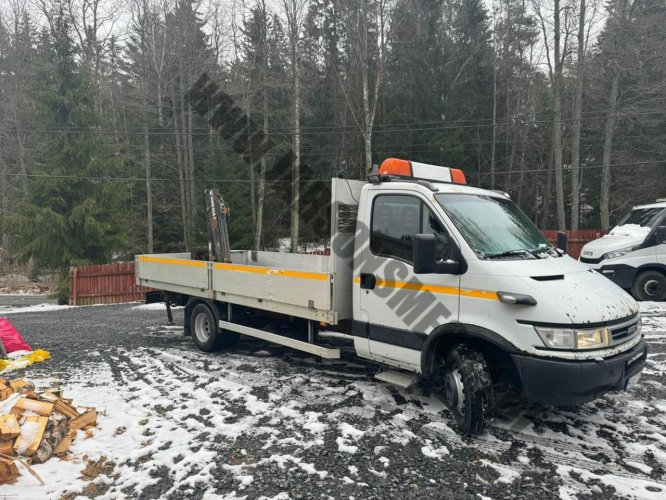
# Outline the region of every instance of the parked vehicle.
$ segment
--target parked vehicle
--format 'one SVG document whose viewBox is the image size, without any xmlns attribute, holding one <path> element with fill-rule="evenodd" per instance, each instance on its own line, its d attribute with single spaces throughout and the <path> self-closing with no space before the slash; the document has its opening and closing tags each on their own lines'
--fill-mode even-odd
<svg viewBox="0 0 666 500">
<path fill-rule="evenodd" d="M 602 274 L 624 289 L 629 291 L 638 301 L 666 301 L 666 200 L 658 200 L 656 203 L 636 206 L 608 234 L 585 245 L 582 250 L 579 260 Z"/>
<path fill-rule="evenodd" d="M 578 405 L 614 390 L 623 390 L 638 382 L 647 354 L 638 305 L 627 293 L 590 269 L 552 246 L 506 194 L 467 186 L 463 171 L 397 159 L 387 159 L 368 181 L 332 179 L 330 256 L 232 250 L 230 262 L 196 260 L 188 253 L 136 256 L 137 283 L 166 291 L 168 301 L 185 306 L 185 329 L 203 352 L 233 346 L 241 333 L 328 358 L 340 357 L 340 350 L 317 342 L 319 325 L 352 335 L 355 355 L 381 363 L 377 378 L 406 388 L 423 378 L 448 407 L 464 433 L 480 433 L 495 407 L 495 390 L 506 386 L 522 392 L 529 401 L 552 405 Z M 300 320 L 306 328 L 307 336 L 295 336 Z M 286 332 L 278 326 L 280 322 L 292 325 Z"/>
</svg>

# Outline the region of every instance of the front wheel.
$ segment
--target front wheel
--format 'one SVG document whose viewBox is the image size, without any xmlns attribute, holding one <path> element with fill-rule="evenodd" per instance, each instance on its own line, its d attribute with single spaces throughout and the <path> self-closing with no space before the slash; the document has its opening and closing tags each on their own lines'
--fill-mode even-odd
<svg viewBox="0 0 666 500">
<path fill-rule="evenodd" d="M 650 270 L 639 273 L 635 279 L 631 291 L 632 295 L 636 300 L 643 301 L 662 301 L 666 300 L 666 276 L 659 271 Z"/>
<path fill-rule="evenodd" d="M 209 352 L 233 346 L 239 338 L 239 334 L 219 329 L 217 323 L 215 316 L 209 307 L 205 304 L 199 303 L 192 309 L 190 317 L 190 331 L 194 344 L 202 351 Z"/>
<path fill-rule="evenodd" d="M 482 353 L 467 346 L 460 344 L 450 349 L 439 367 L 437 377 L 437 394 L 453 415 L 462 433 L 467 434 L 480 434 L 484 429 L 487 422 L 494 414 L 495 406 L 494 392 L 488 365 Z"/>
</svg>

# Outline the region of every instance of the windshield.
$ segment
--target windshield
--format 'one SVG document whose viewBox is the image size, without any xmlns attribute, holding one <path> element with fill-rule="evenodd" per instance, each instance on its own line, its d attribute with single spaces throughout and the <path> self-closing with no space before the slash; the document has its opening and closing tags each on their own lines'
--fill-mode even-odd
<svg viewBox="0 0 666 500">
<path fill-rule="evenodd" d="M 662 213 L 665 209 L 662 207 L 655 207 L 653 208 L 647 208 L 635 209 L 629 212 L 618 224 L 618 226 L 629 225 L 631 224 L 646 227 L 653 228 Z"/>
<path fill-rule="evenodd" d="M 509 199 L 488 196 L 465 194 L 437 194 L 436 198 L 473 250 L 482 258 L 536 258 L 543 255 L 559 256 L 550 243 L 523 212 Z"/>
</svg>

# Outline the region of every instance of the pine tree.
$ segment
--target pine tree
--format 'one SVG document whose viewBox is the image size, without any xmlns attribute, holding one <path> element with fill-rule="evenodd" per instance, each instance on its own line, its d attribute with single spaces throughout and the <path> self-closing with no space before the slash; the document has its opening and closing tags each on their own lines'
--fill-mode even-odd
<svg viewBox="0 0 666 500">
<path fill-rule="evenodd" d="M 107 262 L 123 247 L 124 239 L 122 206 L 124 186 L 117 178 L 120 161 L 112 151 L 110 141 L 99 128 L 99 119 L 94 108 L 94 84 L 78 66 L 66 16 L 61 12 L 55 21 L 52 34 L 42 36 L 42 54 L 41 69 L 34 80 L 33 96 L 36 107 L 32 120 L 40 140 L 38 158 L 29 174 L 28 190 L 22 215 L 15 220 L 20 239 L 19 259 L 24 261 L 32 258 L 38 266 L 62 271 L 64 276 L 70 264 Z"/>
</svg>

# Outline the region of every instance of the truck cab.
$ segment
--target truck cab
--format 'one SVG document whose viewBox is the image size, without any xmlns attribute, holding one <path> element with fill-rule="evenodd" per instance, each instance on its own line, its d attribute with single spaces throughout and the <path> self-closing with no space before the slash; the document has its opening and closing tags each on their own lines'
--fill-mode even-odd
<svg viewBox="0 0 666 500">
<path fill-rule="evenodd" d="M 608 234 L 585 245 L 582 249 L 579 260 L 631 293 L 637 300 L 650 301 L 666 301 L 666 200 L 657 200 L 656 203 L 633 207 Z"/>
</svg>

